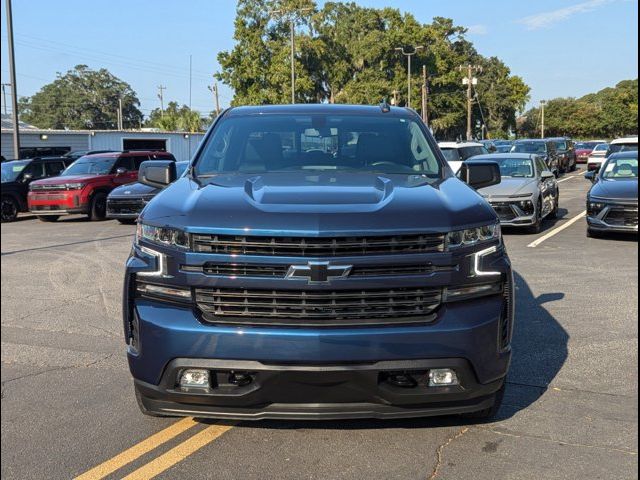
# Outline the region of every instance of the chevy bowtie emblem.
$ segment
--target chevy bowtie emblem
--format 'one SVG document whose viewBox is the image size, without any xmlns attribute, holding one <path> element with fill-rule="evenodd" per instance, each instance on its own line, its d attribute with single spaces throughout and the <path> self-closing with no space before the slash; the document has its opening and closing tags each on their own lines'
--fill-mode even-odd
<svg viewBox="0 0 640 480">
<path fill-rule="evenodd" d="M 329 283 L 333 280 L 338 279 L 345 278 L 349 276 L 353 267 L 351 266 L 344 266 L 333 265 L 328 262 L 310 262 L 306 265 L 292 265 L 287 272 L 286 279 L 293 279 L 307 280 L 309 284 Z"/>
</svg>

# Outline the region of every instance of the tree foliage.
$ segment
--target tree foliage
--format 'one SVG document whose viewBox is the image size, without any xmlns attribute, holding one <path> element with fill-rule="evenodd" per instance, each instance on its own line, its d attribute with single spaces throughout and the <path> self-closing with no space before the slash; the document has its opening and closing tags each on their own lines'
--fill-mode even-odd
<svg viewBox="0 0 640 480">
<path fill-rule="evenodd" d="M 122 99 L 124 128 L 138 128 L 142 120 L 142 114 L 139 109 L 140 103 L 131 86 L 113 75 L 105 69 L 95 71 L 84 65 L 79 65 L 64 74 L 58 73 L 55 81 L 44 86 L 33 96 L 20 98 L 19 109 L 22 120 L 41 128 L 60 129 L 106 129 L 117 128 L 117 113 L 119 105 L 118 99 Z"/>
<path fill-rule="evenodd" d="M 606 88 L 596 93 L 590 94 L 577 99 L 573 98 L 558 98 L 548 101 L 545 107 L 545 136 L 552 136 L 570 135 L 579 138 L 593 138 L 597 137 L 612 138 L 638 133 L 638 79 L 621 81 L 614 88 Z M 525 136 L 539 136 L 541 132 L 541 112 L 539 108 L 532 108 L 524 114 L 525 118 L 519 128 L 519 133 Z"/>
<path fill-rule="evenodd" d="M 151 127 L 166 131 L 178 131 L 195 132 L 204 131 L 206 124 L 211 122 L 202 119 L 199 112 L 192 110 L 186 105 L 179 106 L 178 102 L 170 101 L 164 111 L 158 108 L 154 109 L 145 123 L 146 127 Z"/>
<path fill-rule="evenodd" d="M 239 0 L 235 23 L 235 48 L 220 53 L 217 58 L 223 70 L 217 76 L 235 91 L 233 105 L 290 103 L 290 48 L 288 16 L 280 17 L 269 12 L 291 12 L 304 8 L 312 9 L 296 16 L 296 103 L 328 102 L 333 103 L 376 104 L 383 98 L 391 99 L 396 91 L 399 105 L 407 105 L 407 58 L 395 50 L 399 46 L 408 50 L 415 45 L 425 46 L 412 59 L 412 106 L 419 111 L 422 80 L 422 66 L 426 64 L 430 84 L 429 109 L 430 125 L 441 138 L 454 137 L 464 132 L 466 123 L 466 99 L 459 65 L 468 63 L 481 64 L 484 68 L 477 87 L 477 94 L 490 131 L 500 134 L 515 128 L 516 112 L 521 110 L 528 99 L 529 88 L 520 77 L 512 76 L 507 66 L 498 59 L 482 57 L 465 37 L 465 28 L 454 25 L 451 19 L 436 17 L 431 24 L 422 24 L 412 15 L 393 8 L 374 9 L 360 6 L 355 3 L 327 2 L 320 8 L 311 0 Z M 473 108 L 474 122 L 481 117 L 477 101 Z"/>
</svg>

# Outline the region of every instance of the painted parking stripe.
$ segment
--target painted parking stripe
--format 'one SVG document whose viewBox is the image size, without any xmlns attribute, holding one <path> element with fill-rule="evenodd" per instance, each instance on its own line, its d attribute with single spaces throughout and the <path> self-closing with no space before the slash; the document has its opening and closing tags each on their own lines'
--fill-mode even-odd
<svg viewBox="0 0 640 480">
<path fill-rule="evenodd" d="M 75 480 L 97 480 L 105 477 L 165 443 L 198 424 L 193 418 L 189 417 L 177 422 L 157 433 L 150 436 L 137 444 L 77 477 Z"/>
<path fill-rule="evenodd" d="M 123 480 L 142 480 L 151 479 L 175 465 L 208 444 L 215 440 L 233 427 L 233 424 L 225 425 L 212 425 L 192 436 L 172 449 L 126 476 Z"/>
<path fill-rule="evenodd" d="M 564 178 L 565 179 L 558 180 L 557 183 L 561 183 L 565 182 L 574 178 L 576 178 L 580 177 L 584 175 L 584 172 L 582 172 L 582 173 Z"/>
<path fill-rule="evenodd" d="M 551 231 L 542 237 L 526 246 L 530 248 L 534 248 L 561 232 L 580 220 L 586 217 L 587 213 L 588 212 L 584 211 L 578 215 L 570 220 L 559 227 Z"/>
</svg>

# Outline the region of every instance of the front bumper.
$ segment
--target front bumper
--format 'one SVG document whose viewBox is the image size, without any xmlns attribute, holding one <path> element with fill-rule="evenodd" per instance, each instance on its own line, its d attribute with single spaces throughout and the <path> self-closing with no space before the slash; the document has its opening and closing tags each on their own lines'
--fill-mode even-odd
<svg viewBox="0 0 640 480">
<path fill-rule="evenodd" d="M 159 385 L 155 385 L 136 380 L 135 387 L 145 410 L 160 414 L 246 420 L 282 419 L 303 420 L 321 420 L 355 418 L 376 418 L 381 419 L 444 415 L 472 412 L 492 407 L 496 392 L 504 385 L 504 378 L 483 385 L 478 383 L 469 362 L 460 358 L 430 360 L 390 361 L 361 364 L 327 365 L 272 365 L 254 361 L 187 359 L 174 359 L 168 366 Z M 226 384 L 199 392 L 176 387 L 175 380 L 183 368 L 205 368 L 224 381 L 232 371 L 251 372 L 252 383 L 242 386 Z M 397 386 L 386 380 L 387 372 L 410 371 L 422 372 L 441 367 L 455 367 L 461 386 L 430 387 L 423 383 L 411 388 Z"/>
<path fill-rule="evenodd" d="M 29 211 L 37 215 L 55 215 L 84 214 L 88 213 L 89 207 L 80 190 L 65 190 L 63 191 L 30 191 L 28 195 L 28 203 Z"/>
<path fill-rule="evenodd" d="M 590 229 L 594 231 L 605 232 L 638 233 L 638 204 L 635 202 L 612 202 L 611 200 L 596 198 L 588 198 L 587 205 L 588 212 L 587 223 Z M 600 203 L 605 206 L 598 212 L 589 208 L 590 203 Z"/>
<path fill-rule="evenodd" d="M 133 220 L 137 219 L 146 204 L 145 200 L 141 198 L 121 197 L 115 197 L 109 196 L 107 200 L 106 214 L 107 218 L 118 219 L 124 219 Z"/>
<path fill-rule="evenodd" d="M 524 199 L 518 200 L 492 201 L 489 202 L 496 212 L 499 218 L 501 226 L 506 227 L 526 227 L 534 225 L 537 220 L 537 211 L 535 206 L 533 213 L 529 214 L 521 209 L 518 203 Z M 529 198 L 523 200 L 530 200 L 530 196 Z"/>
</svg>

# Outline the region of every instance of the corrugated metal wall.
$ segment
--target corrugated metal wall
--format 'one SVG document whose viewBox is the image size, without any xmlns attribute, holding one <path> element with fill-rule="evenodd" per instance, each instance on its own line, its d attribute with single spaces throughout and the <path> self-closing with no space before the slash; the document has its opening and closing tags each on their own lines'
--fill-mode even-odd
<svg viewBox="0 0 640 480">
<path fill-rule="evenodd" d="M 103 150 L 101 149 L 121 150 L 123 147 L 123 139 L 165 139 L 167 142 L 167 150 L 173 154 L 177 161 L 185 161 L 190 159 L 205 134 L 188 134 L 188 138 L 185 138 L 185 134 L 179 133 L 147 132 L 115 132 L 95 132 L 95 135 L 90 138 L 90 149 Z"/>
<path fill-rule="evenodd" d="M 68 147 L 72 150 L 86 150 L 90 144 L 87 133 L 79 133 L 75 134 L 48 132 L 26 133 L 20 133 L 20 141 L 21 147 Z M 14 158 L 12 139 L 12 133 L 8 133 L 2 132 L 1 137 L 1 155 L 10 160 Z M 46 133 L 48 138 L 45 141 L 40 138 L 41 133 Z"/>
<path fill-rule="evenodd" d="M 123 146 L 123 139 L 165 139 L 167 143 L 167 150 L 173 154 L 179 162 L 189 160 L 197 148 L 204 135 L 200 133 L 188 134 L 186 139 L 184 133 L 109 131 L 97 131 L 92 134 L 83 132 L 73 133 L 62 133 L 54 131 L 31 133 L 24 132 L 20 134 L 21 142 L 21 147 L 68 147 L 72 150 L 121 150 Z M 8 159 L 13 159 L 12 134 L 3 131 L 1 135 L 1 154 Z M 40 137 L 41 133 L 46 133 L 47 139 L 43 141 Z"/>
</svg>

